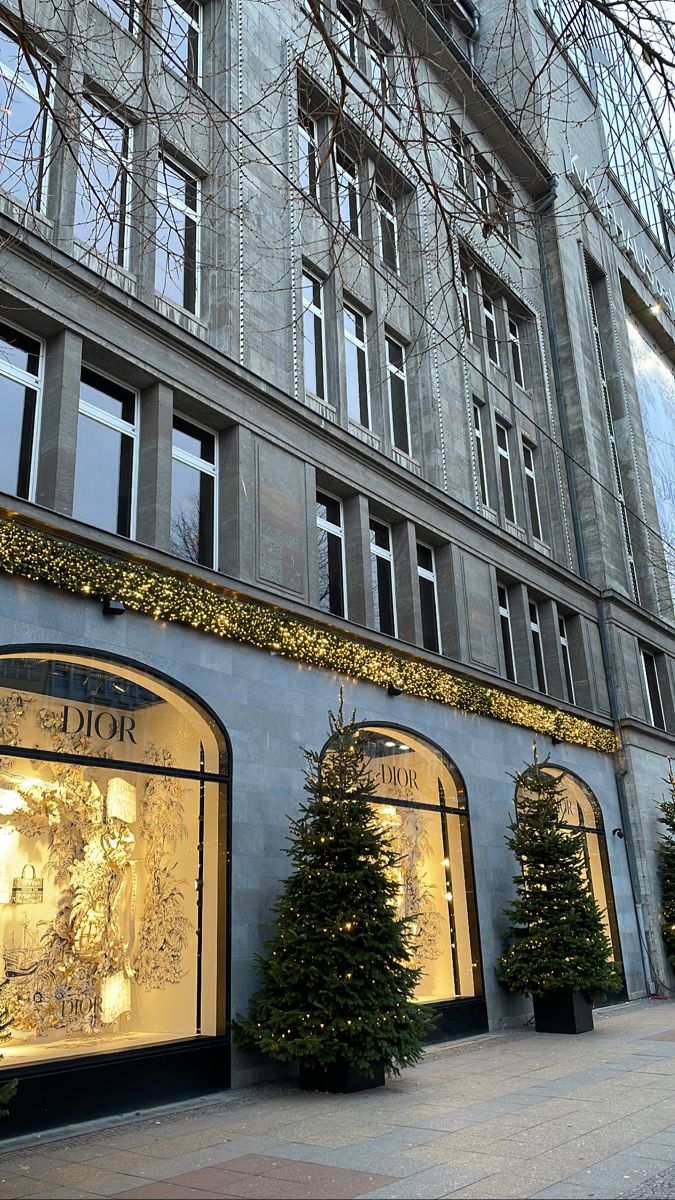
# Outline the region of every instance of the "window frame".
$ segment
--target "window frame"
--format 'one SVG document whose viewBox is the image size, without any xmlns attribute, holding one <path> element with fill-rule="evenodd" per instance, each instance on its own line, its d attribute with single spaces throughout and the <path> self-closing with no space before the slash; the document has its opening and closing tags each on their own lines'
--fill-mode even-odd
<svg viewBox="0 0 675 1200">
<path fill-rule="evenodd" d="M 212 477 L 214 481 L 213 492 L 213 514 L 212 518 L 213 530 L 212 561 L 211 565 L 202 563 L 198 560 L 183 560 L 187 561 L 195 561 L 207 569 L 218 570 L 219 566 L 218 558 L 219 532 L 219 442 L 218 431 L 188 417 L 184 417 L 181 413 L 174 411 L 172 421 L 172 451 L 171 455 L 172 465 L 175 460 Z M 213 438 L 214 450 L 214 462 L 210 463 L 173 444 L 173 435 L 176 419 L 197 430 L 207 434 Z"/>
<path fill-rule="evenodd" d="M 27 474 L 28 478 L 27 496 L 23 497 L 17 493 L 17 498 L 26 500 L 31 503 L 35 502 L 40 453 L 39 447 L 42 413 L 46 348 L 45 340 L 3 320 L 0 324 L 0 340 L 4 340 L 2 333 L 3 328 L 34 341 L 38 348 L 38 372 L 36 376 L 2 360 L 0 350 L 0 375 L 18 384 L 35 392 L 35 400 L 31 451 Z M 19 462 L 19 472 L 22 467 Z"/>
<path fill-rule="evenodd" d="M 368 318 L 366 314 L 348 301 L 343 301 L 343 340 L 356 348 L 357 362 L 357 374 L 359 382 L 359 394 L 358 398 L 359 418 L 354 417 L 350 411 L 350 402 L 348 382 L 349 375 L 346 371 L 346 395 L 348 420 L 370 430 L 372 429 L 371 416 L 369 366 L 368 359 Z M 359 340 L 357 334 L 353 334 L 347 329 L 346 320 L 346 314 L 350 314 L 354 319 L 355 327 L 360 320 L 363 331 L 363 338 Z M 365 387 L 365 396 L 361 394 L 361 372 L 358 366 L 360 355 L 363 361 L 363 380 Z M 365 406 L 366 421 L 362 420 L 364 400 Z M 345 362 L 346 360 L 346 346 L 345 348 Z"/>
<path fill-rule="evenodd" d="M 136 32 L 136 5 L 135 0 L 130 0 L 128 5 L 119 2 L 119 0 L 111 0 L 111 4 L 104 0 L 93 0 L 96 7 L 103 12 L 116 24 L 127 31 L 133 36 Z M 113 13 L 112 8 L 119 9 L 119 17 Z"/>
<path fill-rule="evenodd" d="M 513 637 L 508 589 L 507 585 L 497 581 L 497 596 L 503 652 L 504 654 L 506 678 L 514 683 L 518 682 L 516 661 L 514 649 Z M 502 592 L 504 598 L 502 602 Z M 511 669 L 509 673 L 509 664 Z"/>
<path fill-rule="evenodd" d="M 136 388 L 131 387 L 105 372 L 92 367 L 84 361 L 81 366 L 80 383 L 78 390 L 78 416 L 82 414 L 119 433 L 132 438 L 131 483 L 129 506 L 130 514 L 128 534 L 120 534 L 116 531 L 108 531 L 117 536 L 123 536 L 135 541 L 136 535 L 139 477 L 141 404 L 140 399 L 140 391 Z M 83 400 L 81 396 L 82 374 L 83 370 L 129 393 L 134 399 L 134 411 L 135 417 L 133 425 Z M 77 460 L 77 445 L 76 443 L 75 464 Z M 76 521 L 82 519 L 75 516 Z"/>
<path fill-rule="evenodd" d="M 393 448 L 411 458 L 410 417 L 408 399 L 406 349 L 405 344 L 389 333 L 385 332 L 385 340 L 387 375 L 387 385 L 391 440 Z M 406 448 L 397 445 L 395 438 L 394 413 L 392 386 L 393 378 L 399 379 L 403 385 L 405 420 L 407 444 Z M 391 344 L 401 350 L 402 364 L 400 368 L 393 363 L 390 356 L 390 348 Z"/>
<path fill-rule="evenodd" d="M 360 181 L 359 162 L 340 146 L 335 146 L 333 153 L 333 166 L 335 177 L 337 213 L 338 221 L 341 228 L 348 231 L 349 235 L 361 239 L 362 235 L 362 206 L 360 190 Z M 345 203 L 349 214 L 349 219 L 345 220 L 343 209 Z"/>
<path fill-rule="evenodd" d="M 175 205 L 184 216 L 193 216 L 195 227 L 194 284 L 195 301 L 193 310 L 184 304 L 178 304 L 163 292 L 157 288 L 156 264 L 155 267 L 155 294 L 163 299 L 165 303 L 178 308 L 194 317 L 199 318 L 201 306 L 201 202 L 202 180 L 190 172 L 172 157 L 170 153 L 160 149 L 157 167 L 157 179 L 158 199 L 163 199 L 171 209 Z M 168 165 L 169 169 L 176 172 L 187 182 L 195 185 L 195 209 L 190 209 L 185 201 L 173 200 L 163 180 L 162 164 Z M 186 283 L 187 258 L 184 252 L 183 261 L 183 294 L 185 297 Z M 155 248 L 159 245 L 157 236 L 159 223 L 155 223 Z"/>
<path fill-rule="evenodd" d="M 559 636 L 563 666 L 563 675 L 566 685 L 568 702 L 574 706 L 576 703 L 576 698 L 568 629 L 567 628 L 567 617 L 558 611 L 558 624 Z"/>
<path fill-rule="evenodd" d="M 539 501 L 534 458 L 534 447 L 524 436 L 522 440 L 523 464 L 529 513 L 532 532 L 534 539 L 543 542 L 541 512 Z"/>
<path fill-rule="evenodd" d="M 355 66 L 359 67 L 359 14 L 348 0 L 335 0 L 332 16 L 333 36 L 337 49 Z"/>
<path fill-rule="evenodd" d="M 325 281 L 318 276 L 313 274 L 310 269 L 303 265 L 301 275 L 301 282 L 303 317 L 303 378 L 305 395 L 319 401 L 324 404 L 329 404 L 327 393 L 325 312 L 323 301 L 323 290 Z M 307 340 L 304 330 L 305 315 L 309 310 L 312 314 L 314 319 L 314 331 L 316 336 L 316 325 L 318 319 L 320 331 L 320 355 L 321 361 L 320 380 L 322 388 L 321 392 L 308 390 L 305 369 L 307 346 Z M 308 303 L 305 296 L 305 279 L 312 282 L 312 300 Z M 316 352 L 317 344 L 315 335 L 313 343 L 315 358 L 315 373 L 317 385 L 319 381 Z M 314 290 L 317 286 L 319 291 L 320 305 L 316 306 L 314 298 Z"/>
<path fill-rule="evenodd" d="M 639 649 L 646 703 L 646 711 L 648 722 L 655 728 L 667 731 L 661 686 L 658 675 L 658 667 L 657 654 L 652 650 L 644 646 L 640 645 Z M 655 689 L 655 697 L 652 693 L 652 688 L 650 684 L 650 673 L 647 666 L 647 659 L 651 660 L 653 670 L 653 682 Z M 655 720 L 658 714 L 660 721 Z M 657 706 L 653 703 L 656 698 Z"/>
<path fill-rule="evenodd" d="M 528 596 L 528 613 L 529 629 L 535 664 L 536 688 L 541 694 L 548 695 L 548 683 L 546 674 L 543 643 L 541 632 L 541 625 L 538 602 Z"/>
<path fill-rule="evenodd" d="M 482 425 L 481 405 L 474 397 L 472 401 L 473 413 L 473 425 L 474 445 L 478 466 L 479 488 L 482 503 L 485 507 L 490 507 L 485 453 L 484 436 Z"/>
<path fill-rule="evenodd" d="M 379 558 L 388 563 L 391 590 L 393 629 L 391 633 L 382 630 L 380 622 L 376 630 L 386 636 L 398 638 L 397 602 L 393 547 L 392 528 L 390 524 L 377 518 L 369 517 L 369 540 L 371 563 L 371 590 L 372 588 L 372 576 L 373 558 Z M 374 523 L 387 531 L 388 539 L 388 549 L 378 546 L 372 536 Z"/>
<path fill-rule="evenodd" d="M 378 216 L 378 228 L 380 257 L 385 266 L 395 274 L 400 274 L 400 257 L 398 219 L 398 212 L 395 198 L 380 184 L 375 185 L 375 199 Z M 394 255 L 394 262 L 389 261 L 385 253 L 384 222 L 391 228 Z"/>
<path fill-rule="evenodd" d="M 317 530 L 321 529 L 329 536 L 338 537 L 340 545 L 342 605 L 343 613 L 335 613 L 332 608 L 323 609 L 319 601 L 319 610 L 342 619 L 348 619 L 348 606 L 345 527 L 344 516 L 344 507 L 342 499 L 318 486 L 316 486 L 316 522 Z M 338 527 L 331 522 L 319 516 L 318 512 L 319 496 L 324 496 L 338 505 L 341 523 Z"/>
<path fill-rule="evenodd" d="M 197 36 L 197 72 L 191 72 L 186 64 L 185 71 L 179 71 L 174 61 L 167 58 L 163 52 L 162 56 L 164 63 L 177 77 L 201 87 L 203 79 L 203 22 L 192 17 L 178 0 L 161 0 L 163 13 L 166 7 L 177 13 L 186 24 L 196 30 Z M 203 14 L 203 4 L 198 0 L 192 0 L 201 18 Z M 163 22 L 162 25 L 163 51 L 166 47 L 166 41 Z M 187 33 L 188 56 L 186 56 L 189 62 L 189 33 Z"/>
<path fill-rule="evenodd" d="M 304 194 L 310 196 L 317 201 L 319 197 L 319 147 L 316 120 L 303 105 L 299 102 L 297 118 L 298 142 L 298 183 Z M 303 158 L 306 158 L 309 187 L 305 187 L 303 180 Z M 307 154 L 303 155 L 302 144 L 304 138 L 307 144 Z"/>
<path fill-rule="evenodd" d="M 417 572 L 420 597 L 421 617 L 424 648 L 434 653 L 442 654 L 442 643 L 438 597 L 438 593 L 435 548 L 419 539 L 416 539 Z M 431 583 L 433 588 L 434 618 L 436 645 L 430 647 L 425 639 L 421 587 L 421 580 Z M 431 556 L 432 570 L 422 567 L 419 562 L 419 552 L 420 548 L 429 552 Z"/>
<path fill-rule="evenodd" d="M 74 239 L 104 261 L 127 272 L 130 268 L 131 227 L 129 218 L 133 194 L 133 176 L 132 171 L 134 147 L 134 126 L 117 116 L 105 102 L 90 94 L 84 94 L 83 102 L 98 109 L 102 116 L 115 124 L 121 129 L 124 147 L 122 159 L 124 177 L 119 181 L 123 188 L 123 198 L 120 202 L 120 212 L 117 254 L 113 260 L 95 245 L 90 244 L 74 232 Z M 77 173 L 77 180 L 80 180 L 80 154 L 82 146 L 82 115 L 79 130 Z M 119 237 L 123 237 L 121 259 L 119 253 Z M 94 128 L 94 137 L 89 141 L 102 140 Z M 77 182 L 76 184 L 76 209 L 77 205 Z M 117 161 L 112 151 L 113 161 Z"/>
<path fill-rule="evenodd" d="M 11 79 L 13 85 L 37 103 L 37 114 L 40 118 L 41 126 L 38 139 L 41 151 L 38 172 L 36 177 L 37 191 L 37 203 L 32 202 L 29 194 L 25 202 L 19 197 L 14 197 L 13 189 L 5 187 L 0 178 L 0 190 L 22 207 L 33 209 L 37 214 L 46 215 L 48 204 L 50 160 L 49 151 L 53 136 L 53 120 L 49 103 L 51 99 L 55 74 L 55 65 L 44 55 L 32 48 L 35 63 L 45 72 L 45 96 L 48 103 L 43 106 L 39 93 L 33 82 L 30 71 L 25 74 L 19 69 L 16 75 L 10 75 L 8 66 L 0 60 L 0 78 Z M 0 22 L 0 32 L 16 45 L 19 53 L 25 63 L 25 56 L 21 45 L 13 32 Z"/>
<path fill-rule="evenodd" d="M 517 519 L 511 460 L 511 452 L 509 442 L 509 427 L 503 420 L 495 416 L 496 446 L 498 459 L 504 517 L 511 525 L 517 525 Z M 503 433 L 505 445 L 501 445 L 499 435 Z M 506 491 L 505 481 L 508 481 L 508 496 Z M 507 510 L 507 500 L 511 511 L 511 516 Z"/>
<path fill-rule="evenodd" d="M 500 354 L 496 305 L 492 296 L 483 288 L 482 304 L 483 310 L 485 337 L 487 356 L 490 362 L 496 367 L 501 369 L 501 358 Z M 492 333 L 488 326 L 492 325 Z M 494 347 L 494 356 L 491 352 Z"/>
<path fill-rule="evenodd" d="M 474 339 L 473 334 L 473 321 L 471 309 L 470 287 L 469 280 L 469 269 L 460 264 L 460 298 L 461 308 L 464 320 L 464 331 L 467 339 L 473 343 Z"/>
<path fill-rule="evenodd" d="M 511 353 L 511 363 L 514 381 L 521 389 L 525 390 L 525 381 L 524 362 L 522 352 L 522 345 L 520 335 L 520 326 L 518 320 L 507 309 L 507 326 L 509 342 Z"/>
</svg>

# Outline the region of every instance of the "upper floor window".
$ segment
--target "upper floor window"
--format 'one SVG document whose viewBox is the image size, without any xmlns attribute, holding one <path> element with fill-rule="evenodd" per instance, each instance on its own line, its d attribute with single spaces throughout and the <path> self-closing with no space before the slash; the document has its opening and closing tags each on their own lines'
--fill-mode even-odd
<svg viewBox="0 0 675 1200">
<path fill-rule="evenodd" d="M 366 317 L 357 310 L 345 305 L 343 311 L 347 404 L 349 419 L 370 429 L 369 391 L 366 336 Z"/>
<path fill-rule="evenodd" d="M 500 628 L 505 664 L 506 677 L 513 682 L 517 682 L 513 644 L 508 589 L 503 585 L 498 585 L 498 602 L 500 622 Z"/>
<path fill-rule="evenodd" d="M 335 4 L 333 17 L 334 23 L 334 42 L 338 49 L 342 50 L 353 63 L 357 63 L 358 53 L 359 31 L 359 22 L 357 10 L 350 0 L 335 0 Z"/>
<path fill-rule="evenodd" d="M 497 439 L 497 446 L 502 495 L 506 519 L 513 524 L 516 520 L 511 465 L 508 427 L 498 420 L 495 423 Z"/>
<path fill-rule="evenodd" d="M 490 215 L 493 207 L 491 183 L 492 173 L 488 163 L 481 156 L 476 155 L 474 161 L 474 174 L 476 203 L 484 215 Z"/>
<path fill-rule="evenodd" d="M 196 313 L 198 309 L 199 208 L 200 183 L 162 154 L 159 161 L 158 177 L 155 276 L 155 290 L 172 303 Z"/>
<path fill-rule="evenodd" d="M 375 626 L 380 632 L 396 637 L 397 631 L 393 566 L 393 557 L 390 528 L 383 523 L 371 520 L 370 525 L 370 535 L 372 586 Z"/>
<path fill-rule="evenodd" d="M 463 266 L 460 270 L 460 283 L 461 305 L 465 336 L 471 341 L 473 340 L 473 331 L 471 311 L 469 279 L 468 272 Z"/>
<path fill-rule="evenodd" d="M 440 633 L 438 613 L 437 587 L 435 565 L 435 558 L 433 548 L 417 541 L 417 557 L 418 577 L 422 624 L 423 644 L 426 649 L 436 652 L 440 650 Z"/>
<path fill-rule="evenodd" d="M 128 247 L 128 217 L 130 197 L 131 129 L 98 104 L 86 99 L 81 102 L 80 146 L 77 179 L 74 233 L 78 239 L 97 251 L 102 257 L 122 267 L 127 267 Z"/>
<path fill-rule="evenodd" d="M 40 343 L 29 337 L 2 324 L 0 328 L 0 491 L 26 499 L 31 499 L 34 491 L 35 449 L 42 385 L 42 357 Z"/>
<path fill-rule="evenodd" d="M 81 376 L 76 452 L 73 510 L 74 517 L 98 528 L 133 538 L 135 521 L 136 465 L 138 432 L 137 413 L 137 397 L 135 393 L 85 368 Z"/>
<path fill-rule="evenodd" d="M 484 289 L 483 296 L 483 305 L 485 332 L 487 351 L 490 361 L 499 367 L 500 363 L 499 347 L 495 304 L 493 298 L 487 294 Z"/>
<path fill-rule="evenodd" d="M 574 683 L 570 650 L 570 646 L 567 621 L 563 615 L 559 614 L 558 618 L 559 634 L 564 675 L 567 692 L 567 698 L 570 704 L 576 704 Z"/>
<path fill-rule="evenodd" d="M 193 0 L 163 0 L 163 54 L 168 66 L 190 80 L 198 83 L 201 73 L 201 5 Z"/>
<path fill-rule="evenodd" d="M 640 652 L 647 702 L 647 718 L 652 725 L 661 729 L 665 730 L 666 726 L 658 671 L 656 655 L 641 646 Z"/>
<path fill-rule="evenodd" d="M 523 440 L 523 462 L 529 512 L 533 537 L 538 540 L 542 540 L 542 532 L 535 469 L 534 451 L 532 447 L 527 441 Z"/>
<path fill-rule="evenodd" d="M 304 110 L 300 107 L 298 114 L 299 185 L 309 195 L 316 197 L 317 193 L 318 170 L 319 160 L 317 131 L 315 120 Z"/>
<path fill-rule="evenodd" d="M 359 192 L 358 171 L 357 163 L 342 150 L 337 148 L 334 155 L 338 210 L 340 220 L 355 236 L 359 237 L 361 233 L 361 208 Z"/>
<path fill-rule="evenodd" d="M 519 322 L 509 314 L 508 317 L 508 330 L 514 381 L 520 386 L 524 388 L 524 375 Z"/>
<path fill-rule="evenodd" d="M 379 222 L 380 252 L 385 265 L 393 271 L 398 273 L 399 265 L 398 240 L 398 220 L 395 200 L 381 187 L 376 186 L 376 202 Z"/>
<path fill-rule="evenodd" d="M 517 243 L 514 213 L 514 201 L 513 194 L 507 186 L 500 178 L 496 177 L 495 186 L 497 211 L 502 220 L 499 228 L 504 238 L 515 247 Z"/>
<path fill-rule="evenodd" d="M 97 5 L 105 10 L 113 20 L 125 26 L 128 30 L 133 30 L 135 18 L 135 5 L 134 0 L 96 0 Z"/>
<path fill-rule="evenodd" d="M 474 434 L 474 439 L 479 488 L 482 504 L 489 505 L 485 459 L 484 434 L 483 436 L 481 406 L 474 401 L 473 406 Z"/>
<path fill-rule="evenodd" d="M 392 53 L 393 47 L 371 20 L 369 26 L 369 47 L 368 54 L 370 66 L 370 74 L 372 86 L 383 103 L 392 107 L 396 108 L 396 92 L 393 71 Z"/>
<path fill-rule="evenodd" d="M 402 451 L 406 454 L 410 454 L 410 444 L 405 357 L 405 350 L 403 346 L 388 335 L 386 339 L 389 402 L 392 443 L 395 448 Z"/>
<path fill-rule="evenodd" d="M 321 491 L 317 491 L 316 498 L 319 605 L 321 609 L 338 616 L 346 616 L 346 598 L 344 530 L 341 500 Z"/>
<path fill-rule="evenodd" d="M 305 271 L 302 276 L 303 306 L 304 370 L 305 391 L 322 400 L 326 399 L 323 306 L 323 290 L 321 282 L 314 276 Z"/>
<path fill-rule="evenodd" d="M 215 566 L 217 449 L 215 435 L 176 416 L 173 423 L 171 510 L 171 548 L 174 554 L 207 567 Z"/>
<path fill-rule="evenodd" d="M 466 191 L 468 190 L 468 170 L 467 143 L 465 138 L 457 126 L 451 123 L 451 149 L 455 163 L 456 173 L 456 180 L 459 187 Z"/>
<path fill-rule="evenodd" d="M 37 54 L 31 53 L 30 62 L 17 43 L 4 29 L 0 28 L 0 143 L 2 150 L 0 161 L 0 185 L 18 199 L 41 211 L 46 205 L 46 177 L 51 123 L 47 108 L 51 98 L 51 71 Z"/>
<path fill-rule="evenodd" d="M 537 689 L 543 693 L 548 692 L 544 661 L 538 605 L 533 601 L 529 601 L 530 630 L 534 655 L 536 682 Z"/>
</svg>

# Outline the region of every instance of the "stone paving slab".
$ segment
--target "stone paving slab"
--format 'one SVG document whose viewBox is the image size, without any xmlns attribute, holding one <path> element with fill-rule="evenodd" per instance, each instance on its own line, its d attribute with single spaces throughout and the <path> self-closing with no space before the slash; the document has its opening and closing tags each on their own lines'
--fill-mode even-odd
<svg viewBox="0 0 675 1200">
<path fill-rule="evenodd" d="M 285 1081 L 162 1110 L 61 1130 L 0 1146 L 0 1200 L 106 1200 L 222 1200 L 229 1196 L 260 1200 L 490 1200 L 615 1200 L 671 1200 L 675 1195 L 675 1004 L 640 1001 L 597 1012 L 595 1032 L 575 1037 L 538 1035 L 529 1027 L 432 1048 L 421 1065 L 379 1090 L 348 1096 L 304 1093 Z"/>
</svg>

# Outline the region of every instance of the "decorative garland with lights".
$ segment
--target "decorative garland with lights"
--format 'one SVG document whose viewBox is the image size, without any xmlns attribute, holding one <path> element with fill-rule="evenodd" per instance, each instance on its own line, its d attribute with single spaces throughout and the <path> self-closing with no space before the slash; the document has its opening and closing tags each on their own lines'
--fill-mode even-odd
<svg viewBox="0 0 675 1200">
<path fill-rule="evenodd" d="M 612 729 L 509 693 L 500 688 L 467 680 L 447 670 L 333 631 L 270 606 L 243 599 L 207 584 L 133 561 L 116 559 L 9 519 L 0 519 L 0 571 L 101 600 L 111 597 L 122 601 L 126 608 L 160 620 L 180 622 L 198 630 L 283 655 L 298 662 L 334 671 L 384 687 L 392 686 L 409 695 L 446 704 L 470 714 L 489 717 L 609 754 L 616 748 Z"/>
</svg>

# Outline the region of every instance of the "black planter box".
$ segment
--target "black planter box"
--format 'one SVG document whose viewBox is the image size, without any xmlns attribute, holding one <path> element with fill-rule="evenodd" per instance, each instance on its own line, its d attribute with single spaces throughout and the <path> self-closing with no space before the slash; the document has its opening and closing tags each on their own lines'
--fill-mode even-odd
<svg viewBox="0 0 675 1200">
<path fill-rule="evenodd" d="M 535 1028 L 537 1032 L 576 1034 L 590 1031 L 594 1029 L 592 1006 L 583 993 L 563 988 L 549 991 L 543 997 L 533 997 Z"/>
<path fill-rule="evenodd" d="M 299 1085 L 302 1089 L 338 1093 L 352 1093 L 385 1085 L 384 1065 L 375 1066 L 372 1074 L 366 1075 L 362 1074 L 350 1064 L 341 1061 L 326 1067 L 301 1064 L 299 1071 Z"/>
</svg>

